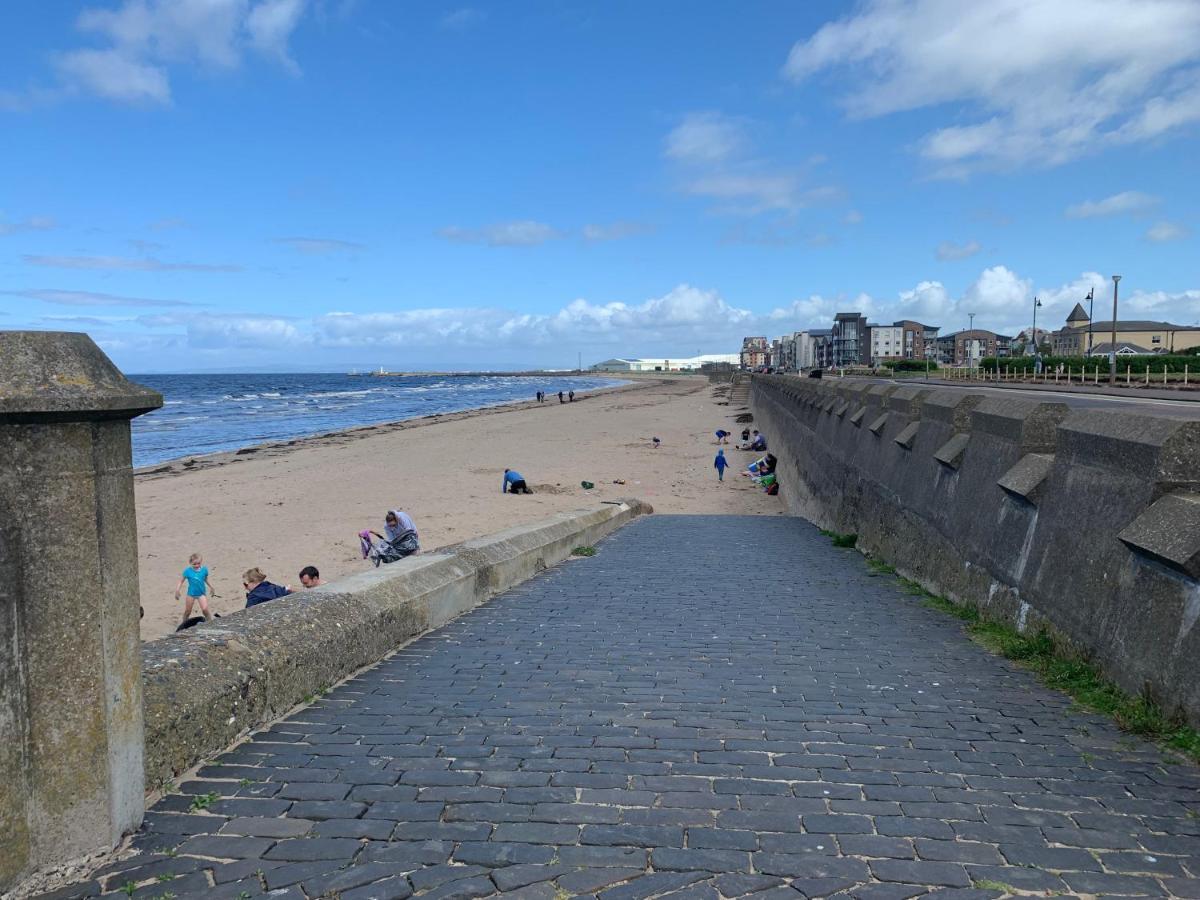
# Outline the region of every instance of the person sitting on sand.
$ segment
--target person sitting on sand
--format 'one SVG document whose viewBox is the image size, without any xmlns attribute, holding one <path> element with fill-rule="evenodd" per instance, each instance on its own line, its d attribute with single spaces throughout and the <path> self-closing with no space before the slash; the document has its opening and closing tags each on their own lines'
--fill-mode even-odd
<svg viewBox="0 0 1200 900">
<path fill-rule="evenodd" d="M 765 435 L 756 431 L 755 433 L 755 437 L 751 444 L 751 450 L 763 452 L 767 450 L 767 441 Z"/>
<path fill-rule="evenodd" d="M 324 582 L 321 580 L 319 570 L 314 566 L 309 565 L 300 570 L 298 577 L 301 583 L 306 589 L 310 589 L 323 586 Z"/>
<path fill-rule="evenodd" d="M 412 544 L 418 544 L 417 549 L 419 551 L 419 538 L 413 519 L 407 513 L 400 509 L 392 509 L 385 514 L 385 534 L 381 536 L 378 532 L 370 531 L 371 534 L 392 544 L 407 533 L 412 533 Z"/>
<path fill-rule="evenodd" d="M 519 472 L 505 468 L 502 483 L 502 493 L 521 494 L 533 494 L 532 490 L 528 487 L 524 478 Z"/>
<path fill-rule="evenodd" d="M 753 436 L 748 435 L 744 430 L 742 442 L 738 444 L 738 449 L 745 450 L 749 450 L 753 449 L 753 444 L 758 441 L 759 435 L 759 431 L 755 430 L 753 432 Z"/>
<path fill-rule="evenodd" d="M 246 590 L 246 609 L 274 599 L 285 596 L 290 593 L 290 586 L 280 586 L 267 581 L 265 575 L 258 567 L 247 570 L 243 575 L 243 585 Z"/>
</svg>

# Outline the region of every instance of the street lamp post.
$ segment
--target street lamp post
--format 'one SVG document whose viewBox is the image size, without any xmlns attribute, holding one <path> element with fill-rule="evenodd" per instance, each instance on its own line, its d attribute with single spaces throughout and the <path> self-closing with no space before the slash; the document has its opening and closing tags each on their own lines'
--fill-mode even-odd
<svg viewBox="0 0 1200 900">
<path fill-rule="evenodd" d="M 976 314 L 972 312 L 968 313 L 969 319 L 969 327 L 966 341 L 968 365 L 972 369 L 976 368 L 976 347 L 974 341 L 974 334 L 973 321 Z"/>
<path fill-rule="evenodd" d="M 1113 275 L 1113 306 L 1110 351 L 1109 358 L 1109 385 L 1116 385 L 1116 365 L 1117 329 L 1118 285 L 1122 275 Z"/>
<path fill-rule="evenodd" d="M 1087 298 L 1089 301 L 1089 314 L 1088 337 L 1086 357 L 1090 358 L 1093 347 L 1093 321 L 1094 299 L 1094 286 L 1089 289 L 1089 294 Z"/>
</svg>

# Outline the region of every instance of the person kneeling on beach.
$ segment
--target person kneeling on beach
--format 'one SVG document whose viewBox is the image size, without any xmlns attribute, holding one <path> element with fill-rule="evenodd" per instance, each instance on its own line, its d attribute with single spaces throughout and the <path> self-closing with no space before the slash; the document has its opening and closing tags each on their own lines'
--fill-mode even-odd
<svg viewBox="0 0 1200 900">
<path fill-rule="evenodd" d="M 517 471 L 505 468 L 502 484 L 502 493 L 521 494 L 532 494 L 523 476 Z"/>
<path fill-rule="evenodd" d="M 321 580 L 319 570 L 314 566 L 309 565 L 305 567 L 300 571 L 298 576 L 301 583 L 306 589 L 310 589 L 323 586 L 324 582 Z"/>
<path fill-rule="evenodd" d="M 247 570 L 243 575 L 243 585 L 246 590 L 246 608 L 285 596 L 290 593 L 290 586 L 280 586 L 267 581 L 265 575 L 258 567 Z"/>
<path fill-rule="evenodd" d="M 189 558 L 189 566 L 182 571 L 180 581 L 175 592 L 175 600 L 179 601 L 181 591 L 186 583 L 188 589 L 182 623 L 186 623 L 191 617 L 193 605 L 196 601 L 205 620 L 211 621 L 212 617 L 209 608 L 207 595 L 211 593 L 215 597 L 209 578 L 209 569 L 203 565 L 203 560 L 200 554 L 193 553 Z"/>
</svg>

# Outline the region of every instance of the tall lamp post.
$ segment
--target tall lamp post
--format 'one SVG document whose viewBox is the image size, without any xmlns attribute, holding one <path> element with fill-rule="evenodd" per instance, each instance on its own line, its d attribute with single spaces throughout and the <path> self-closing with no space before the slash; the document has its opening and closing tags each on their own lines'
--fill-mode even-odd
<svg viewBox="0 0 1200 900">
<path fill-rule="evenodd" d="M 1109 385 L 1115 385 L 1116 379 L 1117 322 L 1118 288 L 1122 275 L 1113 275 L 1113 305 L 1111 337 L 1109 360 Z"/>
<path fill-rule="evenodd" d="M 1036 337 L 1036 325 L 1037 309 L 1042 306 L 1040 300 L 1035 296 L 1033 303 L 1033 321 L 1031 335 L 1032 351 L 1030 355 L 1037 357 L 1038 347 Z"/>
<path fill-rule="evenodd" d="M 1088 336 L 1086 357 L 1090 358 L 1093 347 L 1093 320 L 1094 298 L 1094 285 L 1090 290 L 1087 298 L 1089 301 L 1089 315 Z"/>
</svg>

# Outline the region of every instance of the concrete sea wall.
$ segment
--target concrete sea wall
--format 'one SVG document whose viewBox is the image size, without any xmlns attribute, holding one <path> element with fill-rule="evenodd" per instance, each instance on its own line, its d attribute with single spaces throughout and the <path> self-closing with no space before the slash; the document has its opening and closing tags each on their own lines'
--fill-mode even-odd
<svg viewBox="0 0 1200 900">
<path fill-rule="evenodd" d="M 858 547 L 889 562 L 902 574 L 959 603 L 972 603 L 1021 627 L 1048 625 L 1087 655 L 1128 692 L 1143 693 L 1200 726 L 1200 537 L 1200 421 L 1085 409 L 963 391 L 845 381 L 831 383 L 789 376 L 754 376 L 750 400 L 757 427 L 766 433 L 777 459 L 782 493 L 791 511 L 833 531 L 858 534 Z"/>
<path fill-rule="evenodd" d="M 632 499 L 567 513 L 350 576 L 317 589 L 292 595 L 142 646 L 146 785 L 153 787 L 167 781 L 355 671 L 384 657 L 408 640 L 438 626 L 568 557 L 575 547 L 594 544 L 639 514 L 651 512 L 649 505 Z"/>
</svg>

